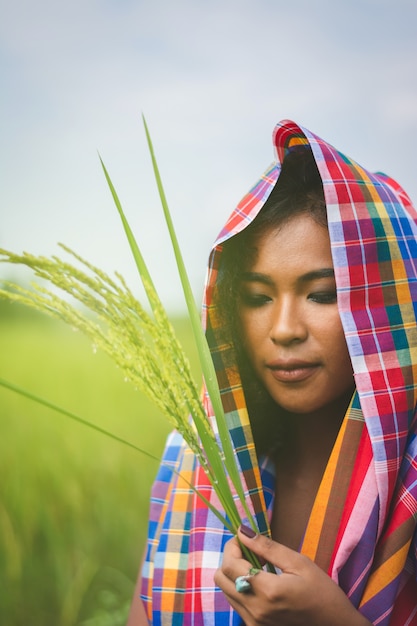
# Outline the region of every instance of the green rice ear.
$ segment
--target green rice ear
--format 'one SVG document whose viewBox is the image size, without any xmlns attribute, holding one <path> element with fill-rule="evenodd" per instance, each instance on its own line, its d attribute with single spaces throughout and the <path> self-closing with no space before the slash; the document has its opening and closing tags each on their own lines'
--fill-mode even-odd
<svg viewBox="0 0 417 626">
<path fill-rule="evenodd" d="M 92 340 L 93 344 L 107 352 L 128 380 L 148 396 L 181 434 L 202 465 L 225 512 L 224 517 L 203 497 L 204 502 L 231 532 L 236 532 L 240 522 L 235 493 L 251 527 L 257 529 L 244 495 L 240 472 L 223 409 L 215 370 L 173 226 L 146 121 L 143 120 L 156 181 L 177 264 L 207 390 L 214 410 L 219 442 L 204 409 L 199 391 L 192 377 L 189 364 L 157 293 L 145 262 L 125 215 L 114 186 L 101 158 L 100 162 L 119 215 L 153 314 L 149 315 L 135 298 L 120 275 L 114 279 L 64 246 L 61 247 L 81 264 L 81 268 L 55 257 L 47 258 L 26 254 L 19 255 L 0 249 L 0 262 L 27 265 L 37 277 L 71 295 L 88 310 L 87 314 L 46 288 L 34 284 L 32 291 L 12 283 L 0 290 L 0 297 L 20 302 L 53 316 L 80 330 Z M 134 445 L 6 381 L 0 379 L 0 385 L 53 409 L 153 458 L 150 454 Z M 252 555 L 247 556 L 255 564 L 257 559 Z M 201 497 L 193 485 L 188 485 Z"/>
</svg>

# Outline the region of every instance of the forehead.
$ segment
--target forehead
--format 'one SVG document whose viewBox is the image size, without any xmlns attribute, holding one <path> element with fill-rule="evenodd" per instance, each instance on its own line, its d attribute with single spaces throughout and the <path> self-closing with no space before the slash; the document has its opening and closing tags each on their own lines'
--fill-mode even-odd
<svg viewBox="0 0 417 626">
<path fill-rule="evenodd" d="M 246 257 L 246 270 L 256 267 L 260 272 L 261 266 L 270 266 L 285 269 L 291 266 L 301 269 L 315 267 L 333 267 L 329 234 L 327 228 L 316 221 L 309 215 L 303 214 L 290 219 L 279 226 L 264 231 L 258 234 L 253 243 L 252 250 Z"/>
</svg>

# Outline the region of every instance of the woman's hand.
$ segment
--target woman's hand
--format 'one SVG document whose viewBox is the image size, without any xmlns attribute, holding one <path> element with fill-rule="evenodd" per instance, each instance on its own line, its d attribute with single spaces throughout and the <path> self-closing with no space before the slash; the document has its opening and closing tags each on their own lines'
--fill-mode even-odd
<svg viewBox="0 0 417 626">
<path fill-rule="evenodd" d="M 369 626 L 370 622 L 358 612 L 344 593 L 332 579 L 308 558 L 264 536 L 247 537 L 245 533 L 252 534 L 252 530 L 244 528 L 238 535 L 239 540 L 258 556 L 262 562 L 268 561 L 283 571 L 278 575 L 262 571 L 249 579 L 251 589 L 246 593 L 237 592 L 235 585 L 236 577 L 248 575 L 251 564 L 244 558 L 237 537 L 226 543 L 222 567 L 217 570 L 214 580 L 227 596 L 229 602 L 242 618 L 247 626 L 336 626 Z"/>
</svg>

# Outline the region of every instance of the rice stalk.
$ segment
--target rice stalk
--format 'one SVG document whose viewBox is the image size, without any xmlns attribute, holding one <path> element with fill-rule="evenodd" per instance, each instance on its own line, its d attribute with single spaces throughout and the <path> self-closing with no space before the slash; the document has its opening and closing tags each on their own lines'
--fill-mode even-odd
<svg viewBox="0 0 417 626">
<path fill-rule="evenodd" d="M 209 348 L 201 324 L 199 313 L 197 309 L 177 238 L 167 202 L 148 127 L 144 116 L 142 116 L 158 190 L 173 248 L 187 306 L 207 390 L 213 409 L 222 448 L 222 454 L 225 466 L 238 495 L 239 499 L 252 526 L 256 531 L 256 527 L 245 499 L 236 458 L 225 418 L 215 371 Z"/>
<path fill-rule="evenodd" d="M 32 269 L 36 276 L 48 281 L 69 294 L 94 313 L 94 317 L 86 315 L 83 311 L 44 287 L 34 284 L 34 291 L 6 282 L 7 289 L 0 289 L 0 296 L 16 301 L 46 313 L 76 328 L 89 337 L 93 345 L 107 353 L 121 370 L 125 378 L 152 400 L 201 457 L 201 450 L 197 445 L 195 433 L 188 419 L 190 411 L 194 416 L 199 410 L 208 432 L 209 424 L 198 398 L 198 391 L 193 384 L 190 368 L 185 358 L 179 359 L 182 351 L 178 344 L 173 347 L 167 342 L 161 329 L 143 308 L 124 284 L 112 281 L 105 273 L 91 265 L 87 264 L 93 275 L 89 276 L 80 269 L 56 257 L 49 259 L 28 254 L 18 255 L 0 249 L 0 259 L 16 264 L 23 264 Z M 84 261 L 77 255 L 78 260 L 85 265 Z"/>
<path fill-rule="evenodd" d="M 234 529 L 240 522 L 235 503 L 230 493 L 219 447 L 201 402 L 198 390 L 193 380 L 188 361 L 175 335 L 171 323 L 161 314 L 159 323 L 145 311 L 119 276 L 115 282 L 104 272 L 74 253 L 65 246 L 60 246 L 90 271 L 91 275 L 56 256 L 51 258 L 39 257 L 26 253 L 19 255 L 0 248 L 0 261 L 29 266 L 37 277 L 45 280 L 69 294 L 95 315 L 87 315 L 79 308 L 39 284 L 33 284 L 33 290 L 5 281 L 4 288 L 0 288 L 0 296 L 36 309 L 64 322 L 88 336 L 95 348 L 101 349 L 108 354 L 120 369 L 125 378 L 155 403 L 170 422 L 180 433 L 197 456 L 212 483 L 219 486 L 216 491 Z"/>
<path fill-rule="evenodd" d="M 121 370 L 125 378 L 152 400 L 183 437 L 202 465 L 226 513 L 226 519 L 215 511 L 216 515 L 235 533 L 241 522 L 230 480 L 251 526 L 256 530 L 256 525 L 245 500 L 239 468 L 227 426 L 213 364 L 173 226 L 147 125 L 143 119 L 157 185 L 181 280 L 207 391 L 215 414 L 215 429 L 206 415 L 199 390 L 193 380 L 189 364 L 155 288 L 145 262 L 126 218 L 114 186 L 101 158 L 102 168 L 125 231 L 152 313 L 148 313 L 132 293 L 121 276 L 116 273 L 114 279 L 64 245 L 59 245 L 79 266 L 55 256 L 48 258 L 27 253 L 17 254 L 0 248 L 0 262 L 23 265 L 31 269 L 36 277 L 72 296 L 79 305 L 74 305 L 36 282 L 31 290 L 6 281 L 0 291 L 0 297 L 19 302 L 55 317 L 78 329 L 90 338 L 93 345 L 107 353 Z M 203 498 L 208 506 L 213 507 Z"/>
</svg>

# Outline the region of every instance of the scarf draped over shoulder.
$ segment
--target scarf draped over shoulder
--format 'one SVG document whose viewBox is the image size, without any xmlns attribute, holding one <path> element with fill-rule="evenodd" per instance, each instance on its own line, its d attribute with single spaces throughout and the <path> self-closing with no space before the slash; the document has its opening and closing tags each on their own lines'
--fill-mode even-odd
<svg viewBox="0 0 417 626">
<path fill-rule="evenodd" d="M 245 228 L 255 218 L 276 184 L 285 154 L 298 144 L 310 145 L 323 183 L 340 313 L 354 372 L 356 392 L 341 428 L 315 500 L 301 550 L 327 572 L 369 621 L 380 626 L 417 626 L 416 540 L 417 498 L 417 436 L 416 413 L 417 379 L 417 214 L 404 190 L 387 175 L 369 172 L 317 136 L 287 119 L 276 126 L 273 138 L 276 159 L 238 205 L 218 237 L 210 256 L 203 308 L 203 322 L 214 361 L 233 443 L 239 460 L 245 492 L 261 532 L 268 534 L 274 499 L 274 465 L 268 458 L 257 460 L 239 374 L 228 366 L 227 349 L 219 339 L 219 318 L 213 297 L 223 242 Z M 190 481 L 220 510 L 216 497 L 195 457 L 176 432 L 168 440 L 160 469 L 153 487 L 146 557 L 142 574 L 142 596 L 150 623 L 156 626 L 219 626 L 243 624 L 240 617 L 230 607 L 220 589 L 216 588 L 212 579 L 230 534 L 188 486 Z M 211 416 L 211 407 L 205 397 L 207 413 Z M 173 466 L 186 480 L 171 472 Z"/>
</svg>

